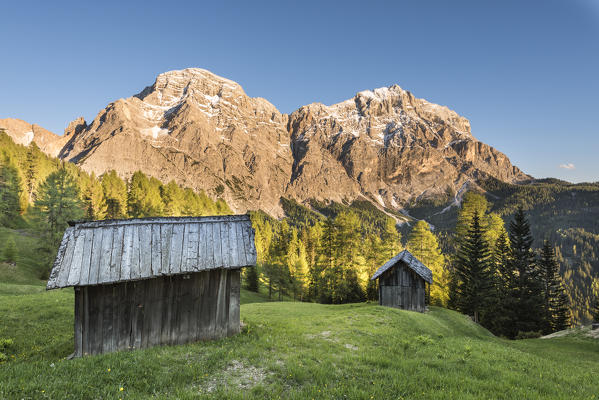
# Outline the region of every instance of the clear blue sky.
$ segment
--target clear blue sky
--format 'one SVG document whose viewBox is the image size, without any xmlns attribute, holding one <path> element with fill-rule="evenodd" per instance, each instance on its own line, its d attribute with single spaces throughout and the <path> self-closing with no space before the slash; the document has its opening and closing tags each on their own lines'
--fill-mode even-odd
<svg viewBox="0 0 599 400">
<path fill-rule="evenodd" d="M 81 115 L 89 121 L 112 100 L 133 95 L 152 83 L 159 72 L 188 67 L 202 67 L 240 83 L 249 95 L 267 98 L 284 113 L 315 101 L 331 104 L 348 98 L 359 91 L 397 83 L 417 96 L 450 107 L 470 119 L 474 136 L 506 153 L 517 166 L 536 177 L 556 177 L 576 182 L 599 181 L 599 0 L 483 1 L 338 1 L 264 2 L 256 1 L 222 2 L 107 1 L 35 2 L 22 0 L 0 4 L 0 118 L 13 117 L 36 123 L 60 134 L 69 121 Z"/>
</svg>

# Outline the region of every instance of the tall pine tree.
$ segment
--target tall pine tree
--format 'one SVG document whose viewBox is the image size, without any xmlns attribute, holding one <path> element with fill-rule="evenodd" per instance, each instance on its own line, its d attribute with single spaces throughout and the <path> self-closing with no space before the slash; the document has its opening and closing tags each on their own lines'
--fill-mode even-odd
<svg viewBox="0 0 599 400">
<path fill-rule="evenodd" d="M 599 323 L 599 297 L 596 297 L 594 300 L 594 306 L 592 310 L 592 312 L 593 322 L 598 323 Z"/>
<path fill-rule="evenodd" d="M 509 261 L 510 269 L 515 276 L 515 285 L 511 294 L 514 300 L 513 319 L 509 336 L 514 337 L 520 332 L 535 332 L 543 329 L 543 292 L 541 276 L 532 248 L 533 239 L 530 231 L 530 227 L 522 207 L 519 207 L 513 219 L 509 225 L 510 247 L 510 256 Z"/>
<path fill-rule="evenodd" d="M 473 317 L 474 321 L 478 323 L 484 320 L 485 313 L 488 309 L 492 290 L 492 278 L 490 266 L 490 251 L 480 224 L 479 213 L 474 213 L 471 225 L 465 238 L 460 244 L 454 267 L 455 271 L 454 279 L 456 279 L 455 289 L 455 293 L 451 294 L 455 297 L 455 303 L 460 311 Z"/>
<path fill-rule="evenodd" d="M 497 239 L 493 248 L 492 257 L 493 294 L 497 301 L 490 307 L 489 314 L 489 322 L 487 326 L 493 332 L 498 335 L 508 336 L 509 332 L 509 327 L 513 318 L 511 311 L 514 309 L 513 302 L 512 293 L 515 283 L 515 277 L 511 269 L 510 258 L 510 245 L 507 233 L 504 230 Z"/>
<path fill-rule="evenodd" d="M 567 303 L 567 299 L 559 272 L 559 266 L 556 258 L 554 249 L 547 239 L 545 240 L 541 251 L 541 255 L 539 261 L 540 272 L 542 280 L 544 301 L 543 308 L 544 315 L 543 328 L 543 332 L 546 334 L 567 328 L 569 321 L 569 308 Z"/>
</svg>

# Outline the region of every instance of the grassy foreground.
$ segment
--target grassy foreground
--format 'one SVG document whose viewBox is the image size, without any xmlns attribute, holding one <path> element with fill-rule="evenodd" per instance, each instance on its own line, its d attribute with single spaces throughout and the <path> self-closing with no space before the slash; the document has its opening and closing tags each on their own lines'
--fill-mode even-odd
<svg viewBox="0 0 599 400">
<path fill-rule="evenodd" d="M 44 292 L 44 282 L 37 279 L 39 269 L 33 254 L 19 258 L 16 267 L 0 262 L 0 351 L 8 358 L 0 363 L 0 399 L 83 399 L 207 398 L 374 399 L 541 399 L 599 399 L 599 340 L 590 339 L 581 333 L 558 338 L 511 341 L 496 338 L 461 314 L 433 307 L 429 313 L 422 314 L 386 308 L 371 304 L 354 304 L 337 306 L 288 302 L 267 302 L 264 295 L 242 291 L 241 315 L 245 325 L 241 335 L 217 341 L 166 347 L 66 360 L 73 350 L 73 289 Z M 30 238 L 24 236 L 17 243 L 21 251 L 29 248 Z M 12 344 L 2 346 L 3 339 L 12 339 Z M 15 232 L 0 231 L 0 236 Z"/>
<path fill-rule="evenodd" d="M 572 336 L 547 340 L 506 341 L 494 337 L 458 313 L 436 308 L 424 315 L 366 304 L 334 306 L 289 302 L 251 303 L 242 305 L 242 318 L 246 325 L 242 334 L 225 340 L 65 360 L 72 351 L 73 291 L 40 292 L 22 294 L 25 288 L 4 284 L 4 294 L 0 295 L 0 338 L 11 338 L 15 343 L 8 349 L 9 361 L 0 364 L 0 398 L 73 398 L 198 398 L 362 398 L 366 399 L 397 398 L 490 398 L 521 399 L 544 398 L 597 398 L 597 377 L 599 373 L 599 344 L 591 339 Z M 11 286 L 15 288 L 15 294 L 5 294 Z"/>
</svg>

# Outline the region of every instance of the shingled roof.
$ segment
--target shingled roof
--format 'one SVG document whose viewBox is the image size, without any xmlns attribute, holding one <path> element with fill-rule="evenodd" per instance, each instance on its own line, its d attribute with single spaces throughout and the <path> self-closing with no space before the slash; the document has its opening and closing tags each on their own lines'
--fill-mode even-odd
<svg viewBox="0 0 599 400">
<path fill-rule="evenodd" d="M 402 261 L 417 274 L 430 284 L 434 283 L 433 282 L 432 275 L 432 271 L 428 268 L 420 261 L 415 257 L 407 250 L 404 250 L 394 257 L 388 261 L 376 271 L 371 280 L 375 280 L 386 271 L 395 265 L 399 262 Z"/>
<path fill-rule="evenodd" d="M 145 279 L 166 275 L 174 275 L 226 267 L 231 269 L 255 265 L 257 256 L 254 241 L 254 233 L 249 216 L 245 215 L 230 216 L 146 218 L 142 219 L 110 220 L 77 223 L 66 229 L 46 289 L 104 284 Z"/>
</svg>

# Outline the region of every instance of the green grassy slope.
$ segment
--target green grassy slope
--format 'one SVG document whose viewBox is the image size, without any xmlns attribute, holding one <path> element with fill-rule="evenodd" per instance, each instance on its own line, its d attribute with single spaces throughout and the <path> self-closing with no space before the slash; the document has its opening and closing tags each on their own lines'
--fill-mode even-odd
<svg viewBox="0 0 599 400">
<path fill-rule="evenodd" d="M 73 347 L 73 290 L 7 294 L 8 288 L 0 297 L 0 338 L 11 338 L 15 342 L 6 352 L 10 360 L 0 364 L 0 398 L 182 398 L 194 398 L 201 395 L 214 398 L 401 398 L 504 398 L 508 399 L 537 398 L 596 398 L 596 377 L 599 373 L 599 342 L 583 337 L 577 337 L 511 342 L 496 338 L 458 313 L 436 308 L 424 315 L 370 304 L 354 304 L 337 306 L 288 302 L 255 302 L 242 305 L 241 314 L 246 326 L 238 336 L 217 341 L 151 349 L 66 360 Z M 244 292 L 241 297 L 246 301 L 266 300 L 263 296 Z M 4 285 L 13 289 L 23 285 Z"/>
<path fill-rule="evenodd" d="M 2 258 L 0 254 L 0 293 L 3 293 L 3 285 L 7 283 L 41 286 L 45 285 L 45 281 L 41 281 L 40 277 L 44 269 L 40 262 L 40 258 L 38 252 L 39 242 L 39 238 L 27 230 L 16 230 L 0 227 L 0 253 L 4 250 L 6 240 L 10 237 L 14 239 L 17 249 L 17 255 L 16 266 L 10 265 L 1 261 Z"/>
<path fill-rule="evenodd" d="M 65 360 L 73 350 L 73 289 L 45 292 L 44 281 L 38 279 L 40 267 L 35 260 L 35 238 L 22 231 L 0 230 L 0 239 L 14 235 L 21 254 L 15 267 L 0 263 L 0 350 L 7 358 L 0 362 L 0 399 L 73 398 L 145 399 L 149 397 L 164 398 L 365 398 L 461 398 L 527 399 L 542 398 L 597 398 L 596 377 L 599 373 L 599 342 L 581 334 L 547 340 L 508 341 L 494 337 L 462 315 L 448 310 L 433 308 L 427 315 L 381 307 L 373 304 L 325 305 L 290 302 L 268 302 L 267 295 L 241 291 L 241 315 L 245 325 L 240 335 L 222 340 Z M 13 343 L 2 350 L 2 339 L 11 339 Z"/>
</svg>

